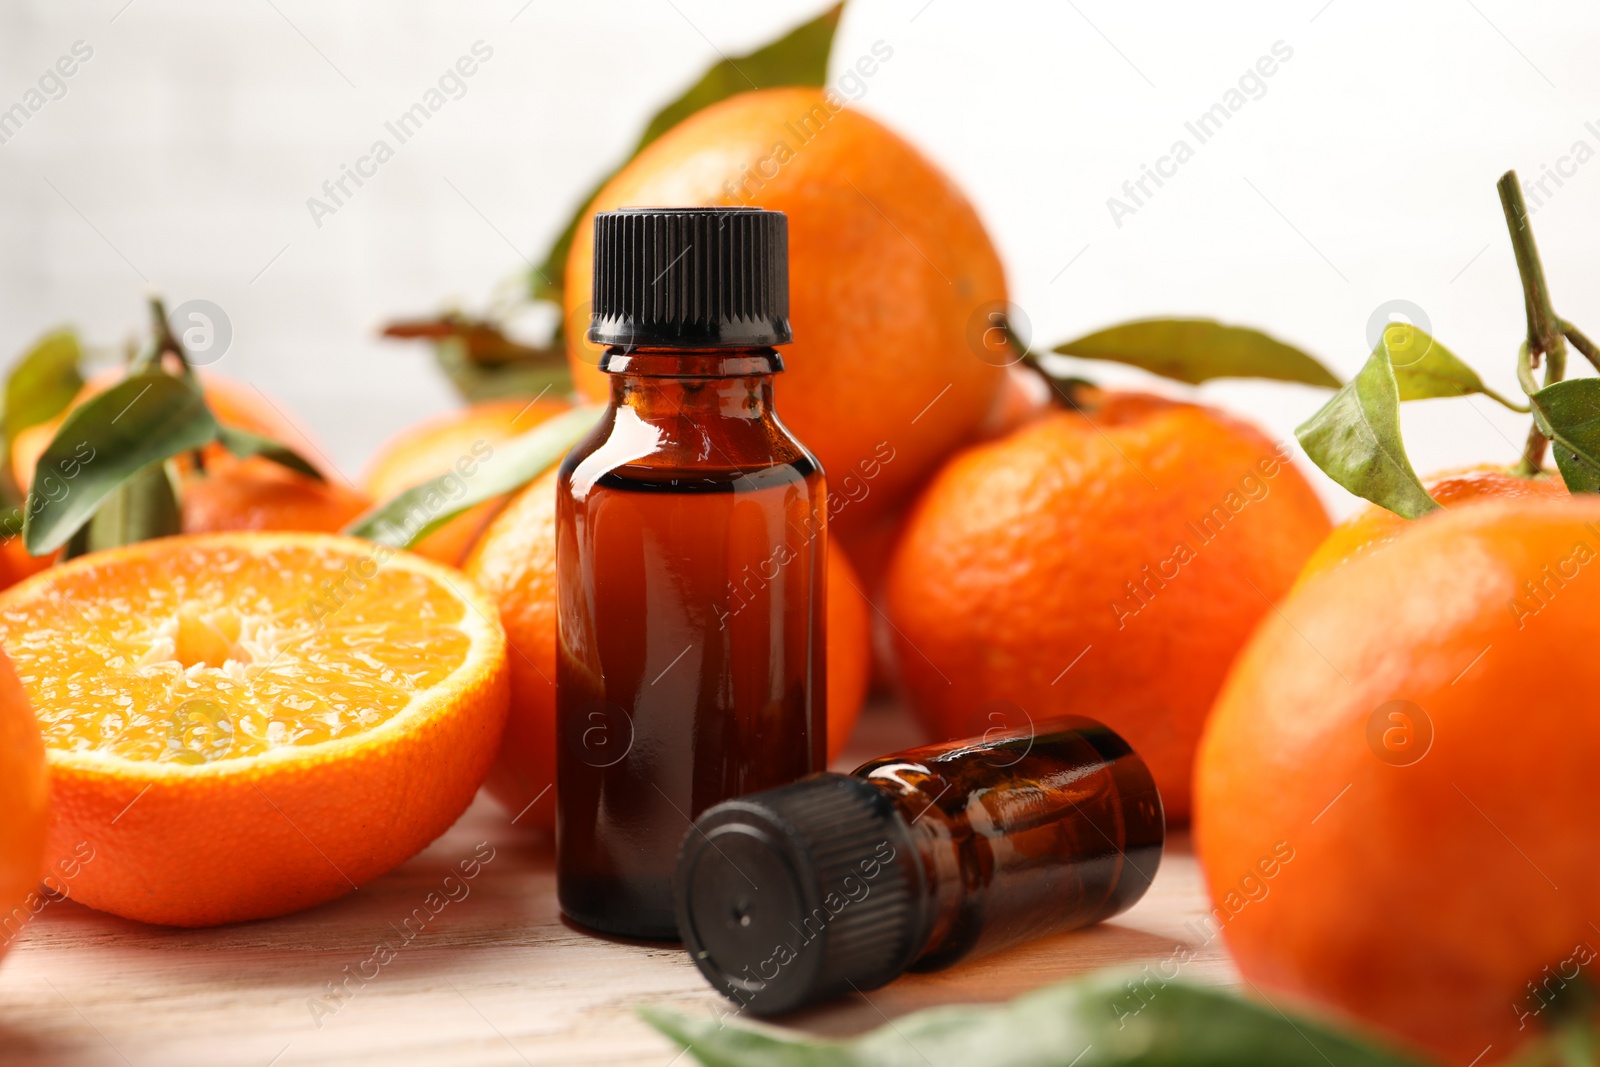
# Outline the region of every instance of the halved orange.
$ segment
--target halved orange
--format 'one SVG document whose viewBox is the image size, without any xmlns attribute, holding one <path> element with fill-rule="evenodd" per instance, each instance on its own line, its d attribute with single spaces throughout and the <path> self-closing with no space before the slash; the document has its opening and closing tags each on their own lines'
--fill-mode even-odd
<svg viewBox="0 0 1600 1067">
<path fill-rule="evenodd" d="M 48 785 L 44 752 L 39 737 L 39 732 L 25 695 L 9 663 L 0 654 L 0 957 L 14 944 L 27 920 L 45 905 L 39 887 L 47 821 Z"/>
<path fill-rule="evenodd" d="M 46 858 L 93 852 L 69 889 L 82 904 L 163 925 L 198 926 L 279 915 L 333 899 L 398 865 L 443 832 L 467 806 L 494 758 L 508 707 L 505 641 L 494 604 L 457 572 L 407 553 L 351 538 L 307 533 L 227 533 L 165 538 L 83 557 L 33 576 L 0 595 L 0 639 L 40 720 L 50 765 L 54 814 Z"/>
</svg>

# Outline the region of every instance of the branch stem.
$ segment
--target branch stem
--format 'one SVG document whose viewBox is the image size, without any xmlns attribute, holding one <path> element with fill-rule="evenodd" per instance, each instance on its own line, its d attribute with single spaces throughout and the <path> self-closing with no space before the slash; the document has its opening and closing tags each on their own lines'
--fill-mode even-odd
<svg viewBox="0 0 1600 1067">
<path fill-rule="evenodd" d="M 151 295 L 149 299 L 154 343 L 156 349 L 155 362 L 159 363 L 162 356 L 170 353 L 178 360 L 183 372 L 186 376 L 192 374 L 192 367 L 181 342 L 172 332 L 162 298 L 158 295 Z"/>
<path fill-rule="evenodd" d="M 1600 371 L 1600 348 L 1580 330 L 1573 324 L 1561 319 L 1561 329 L 1567 339 L 1596 369 Z"/>
<path fill-rule="evenodd" d="M 1528 335 L 1527 344 L 1531 366 L 1537 366 L 1541 356 L 1545 365 L 1543 386 L 1547 387 L 1563 379 L 1566 367 L 1566 339 L 1562 331 L 1562 323 L 1554 310 L 1519 182 L 1514 170 L 1503 174 L 1497 184 L 1524 293 Z M 1549 442 L 1536 423 L 1531 427 L 1517 472 L 1527 478 L 1542 472 Z"/>
</svg>

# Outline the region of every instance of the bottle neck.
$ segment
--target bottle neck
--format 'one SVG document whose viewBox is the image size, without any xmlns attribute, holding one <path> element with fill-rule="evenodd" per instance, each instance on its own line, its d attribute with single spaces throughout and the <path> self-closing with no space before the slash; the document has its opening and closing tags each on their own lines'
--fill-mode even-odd
<svg viewBox="0 0 1600 1067">
<path fill-rule="evenodd" d="M 717 378 L 768 375 L 782 371 L 784 367 L 780 353 L 773 347 L 729 348 L 679 348 L 607 346 L 598 368 L 607 374 L 660 378 Z"/>
<path fill-rule="evenodd" d="M 784 368 L 778 351 L 770 347 L 727 349 L 631 348 L 607 347 L 599 368 L 610 376 L 612 405 L 629 408 L 648 420 L 665 416 L 717 416 L 725 418 L 764 419 L 773 415 L 773 375 Z"/>
</svg>

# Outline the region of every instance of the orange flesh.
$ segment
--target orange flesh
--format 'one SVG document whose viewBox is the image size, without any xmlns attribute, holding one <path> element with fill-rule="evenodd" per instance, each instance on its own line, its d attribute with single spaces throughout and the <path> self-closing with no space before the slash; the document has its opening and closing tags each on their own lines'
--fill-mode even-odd
<svg viewBox="0 0 1600 1067">
<path fill-rule="evenodd" d="M 131 760 L 197 764 L 257 756 L 283 747 L 311 745 L 368 731 L 405 709 L 415 693 L 441 683 L 465 662 L 472 639 L 461 628 L 465 609 L 455 594 L 428 575 L 383 564 L 388 550 L 375 547 L 365 558 L 319 546 L 275 544 L 252 551 L 210 543 L 161 559 L 122 560 L 116 565 L 44 573 L 0 604 L 0 636 L 33 703 L 49 749 L 99 753 Z M 252 556 L 268 566 L 247 566 Z"/>
</svg>

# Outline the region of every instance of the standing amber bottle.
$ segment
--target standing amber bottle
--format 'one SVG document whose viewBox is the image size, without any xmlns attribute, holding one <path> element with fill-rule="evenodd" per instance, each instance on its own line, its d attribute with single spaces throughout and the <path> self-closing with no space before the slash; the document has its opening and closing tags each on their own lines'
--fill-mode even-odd
<svg viewBox="0 0 1600 1067">
<path fill-rule="evenodd" d="M 825 482 L 818 463 L 778 420 L 773 407 L 773 375 L 783 368 L 775 345 L 789 342 L 786 218 L 780 213 L 751 209 L 638 209 L 597 214 L 591 340 L 606 347 L 600 368 L 611 376 L 611 402 L 595 430 L 564 459 L 557 491 L 558 643 L 557 672 L 558 895 L 565 915 L 584 926 L 625 937 L 676 938 L 672 883 L 678 843 L 699 812 L 732 796 L 785 784 L 823 767 L 825 760 Z"/>
</svg>

